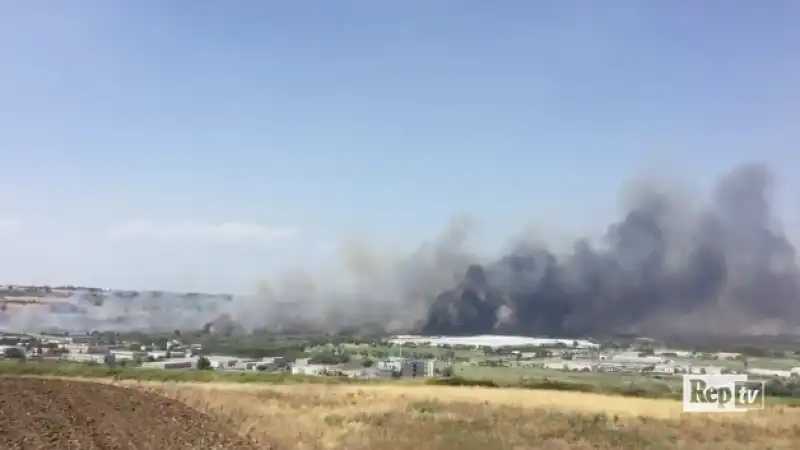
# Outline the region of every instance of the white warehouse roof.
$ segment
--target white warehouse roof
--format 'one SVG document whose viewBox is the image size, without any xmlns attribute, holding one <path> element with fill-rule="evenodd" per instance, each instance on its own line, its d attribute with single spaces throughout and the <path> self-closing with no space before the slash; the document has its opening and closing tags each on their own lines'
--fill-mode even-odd
<svg viewBox="0 0 800 450">
<path fill-rule="evenodd" d="M 437 346 L 446 345 L 454 346 L 459 345 L 481 347 L 512 347 L 531 346 L 554 345 L 559 343 L 571 347 L 576 341 L 579 348 L 588 348 L 599 346 L 587 340 L 582 340 L 551 338 L 538 338 L 518 336 L 484 335 L 463 337 L 447 336 L 423 336 L 401 335 L 392 337 L 389 341 L 396 344 L 412 343 L 417 344 L 428 344 Z"/>
</svg>

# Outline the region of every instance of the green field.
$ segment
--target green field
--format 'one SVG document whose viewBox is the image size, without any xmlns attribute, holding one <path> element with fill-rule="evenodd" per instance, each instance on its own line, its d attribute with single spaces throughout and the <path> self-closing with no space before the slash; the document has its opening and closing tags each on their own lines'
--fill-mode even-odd
<svg viewBox="0 0 800 450">
<path fill-rule="evenodd" d="M 639 375 L 590 372 L 573 372 L 553 370 L 538 368 L 516 367 L 485 367 L 466 364 L 456 364 L 454 375 L 469 380 L 491 380 L 500 385 L 515 385 L 536 383 L 545 380 L 561 383 L 595 386 L 599 391 L 615 391 L 625 389 L 635 388 L 666 395 L 679 393 L 681 388 L 681 379 L 677 377 L 664 377 L 660 379 Z"/>
<path fill-rule="evenodd" d="M 790 358 L 753 357 L 748 358 L 748 368 L 757 368 L 779 370 L 788 370 L 794 367 L 800 366 L 800 361 Z M 725 367 L 736 370 L 744 370 L 744 364 L 742 361 L 734 360 L 701 359 L 681 358 L 672 358 L 677 362 L 683 364 L 702 365 L 704 364 Z"/>
</svg>

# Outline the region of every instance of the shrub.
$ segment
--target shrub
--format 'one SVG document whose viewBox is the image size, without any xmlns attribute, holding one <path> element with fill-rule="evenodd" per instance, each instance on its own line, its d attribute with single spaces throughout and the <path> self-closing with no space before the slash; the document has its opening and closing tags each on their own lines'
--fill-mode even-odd
<svg viewBox="0 0 800 450">
<path fill-rule="evenodd" d="M 472 380 L 459 377 L 448 377 L 450 378 L 436 379 L 427 380 L 427 384 L 435 385 L 456 386 L 470 386 L 489 387 L 494 388 L 499 387 L 494 381 L 490 380 Z"/>
<path fill-rule="evenodd" d="M 198 358 L 196 368 L 199 370 L 207 370 L 211 369 L 211 363 L 208 359 L 208 358 L 201 356 L 202 357 Z"/>
</svg>

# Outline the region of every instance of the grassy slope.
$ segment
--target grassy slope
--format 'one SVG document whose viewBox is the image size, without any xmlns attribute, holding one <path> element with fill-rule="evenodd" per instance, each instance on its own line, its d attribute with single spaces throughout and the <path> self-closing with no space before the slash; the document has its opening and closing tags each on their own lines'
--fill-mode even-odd
<svg viewBox="0 0 800 450">
<path fill-rule="evenodd" d="M 41 375 L 91 378 L 104 377 L 106 381 L 156 390 L 214 414 L 228 422 L 242 434 L 280 449 L 361 449 L 389 448 L 393 450 L 596 449 L 671 449 L 675 448 L 708 449 L 795 449 L 800 441 L 800 409 L 773 406 L 765 410 L 744 414 L 690 415 L 680 414 L 680 404 L 674 400 L 623 397 L 589 393 L 514 388 L 494 389 L 427 385 L 419 382 L 366 382 L 325 377 L 295 377 L 279 374 L 118 369 L 81 364 L 0 362 L 0 375 Z"/>
<path fill-rule="evenodd" d="M 346 449 L 357 450 L 379 449 L 406 450 L 595 449 L 629 449 L 636 450 L 685 448 L 695 450 L 710 449 L 795 449 L 800 438 L 800 409 L 774 408 L 745 414 L 681 415 L 679 403 L 667 400 L 614 397 L 594 394 L 513 389 L 494 389 L 421 386 L 415 387 L 399 384 L 369 385 L 326 385 L 176 384 L 143 383 L 140 387 L 153 389 L 220 416 L 244 434 L 264 444 L 272 444 L 281 449 Z"/>
</svg>

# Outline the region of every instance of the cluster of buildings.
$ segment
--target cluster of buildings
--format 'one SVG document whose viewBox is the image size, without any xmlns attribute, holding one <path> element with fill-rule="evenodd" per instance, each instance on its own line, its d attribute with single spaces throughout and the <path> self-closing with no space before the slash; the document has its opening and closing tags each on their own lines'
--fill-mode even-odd
<svg viewBox="0 0 800 450">
<path fill-rule="evenodd" d="M 744 373 L 759 377 L 771 377 L 788 378 L 800 376 L 800 366 L 781 369 L 749 367 L 741 353 L 723 352 L 705 354 L 675 349 L 661 349 L 648 352 L 636 351 L 601 351 L 599 345 L 588 340 L 577 340 L 553 338 L 537 338 L 517 336 L 484 335 L 474 336 L 432 336 L 398 335 L 387 340 L 394 345 L 428 346 L 458 348 L 489 349 L 496 351 L 504 348 L 539 347 L 537 352 L 513 351 L 499 355 L 473 359 L 468 363 L 476 365 L 536 367 L 552 370 L 567 371 L 654 375 L 663 375 Z M 643 337 L 641 341 L 652 341 Z M 756 358 L 754 365 L 760 364 Z M 786 364 L 792 365 L 787 359 Z"/>
<path fill-rule="evenodd" d="M 200 345 L 186 345 L 177 340 L 169 340 L 162 349 L 153 344 L 100 345 L 92 335 L 0 334 L 0 357 L 13 347 L 26 356 L 33 356 L 77 362 L 103 364 L 124 364 L 130 362 L 132 366 L 150 369 L 177 370 L 197 370 L 200 362 Z M 316 376 L 341 376 L 365 378 L 430 377 L 435 375 L 435 361 L 398 357 L 390 357 L 385 360 L 377 361 L 369 367 L 364 367 L 364 361 L 356 360 L 341 364 L 315 364 L 310 358 L 293 360 L 282 357 L 249 358 L 221 355 L 202 356 L 208 363 L 208 369 L 224 371 L 245 371 L 290 372 L 297 375 Z"/>
<path fill-rule="evenodd" d="M 32 338 L 25 335 L 11 334 L 9 335 L 0 335 L 0 358 L 5 357 L 5 355 L 14 354 L 27 354 L 30 341 L 31 343 Z"/>
<path fill-rule="evenodd" d="M 283 358 L 278 357 L 257 359 L 251 358 L 241 358 L 233 356 L 219 355 L 203 356 L 209 362 L 209 369 L 216 370 L 241 371 L 278 371 L 285 369 L 287 361 Z M 193 356 L 183 356 L 167 358 L 163 358 L 152 361 L 146 361 L 141 363 L 140 367 L 147 369 L 180 370 L 194 370 L 198 368 L 200 356 L 195 355 Z"/>
<path fill-rule="evenodd" d="M 700 360 L 694 353 L 682 351 L 661 351 L 651 355 L 643 355 L 638 352 L 627 351 L 612 353 L 570 351 L 568 359 L 556 357 L 541 359 L 533 359 L 533 354 L 522 354 L 516 365 L 532 367 L 538 366 L 545 369 L 567 371 L 645 374 L 656 375 L 710 374 L 743 373 L 761 377 L 774 377 L 787 378 L 800 376 L 800 366 L 782 370 L 746 367 L 743 362 L 740 367 L 733 368 L 731 364 L 713 364 L 713 361 L 735 361 L 741 358 L 742 354 L 719 352 Z"/>
<path fill-rule="evenodd" d="M 282 357 L 270 357 L 258 359 L 219 355 L 203 356 L 210 364 L 210 369 L 224 371 L 290 372 L 294 375 L 313 376 L 344 376 L 354 378 L 386 378 L 409 377 L 430 377 L 435 376 L 435 362 L 430 360 L 426 361 L 419 361 L 397 357 L 391 357 L 384 361 L 379 361 L 370 367 L 364 367 L 362 361 L 355 360 L 351 362 L 340 364 L 316 364 L 309 358 L 292 360 Z M 173 358 L 141 363 L 141 368 L 190 370 L 198 368 L 198 357 L 187 357 L 185 358 Z"/>
<path fill-rule="evenodd" d="M 329 375 L 345 376 L 353 378 L 381 378 L 432 377 L 436 375 L 435 360 L 416 360 L 399 357 L 390 357 L 385 360 L 376 362 L 372 367 L 365 367 L 358 361 L 350 363 L 335 365 L 329 365 L 311 364 L 308 359 L 298 360 L 293 363 L 290 369 L 293 374 L 310 376 Z"/>
<path fill-rule="evenodd" d="M 643 356 L 636 352 L 621 352 L 614 354 L 601 354 L 594 356 L 574 356 L 569 360 L 554 358 L 537 361 L 544 369 L 573 371 L 619 373 L 645 373 L 659 375 L 694 374 L 722 374 L 730 371 L 726 367 L 711 365 L 698 361 L 692 364 L 679 362 L 660 355 L 651 355 Z"/>
<path fill-rule="evenodd" d="M 534 367 L 562 371 L 621 373 L 659 375 L 745 373 L 760 377 L 778 377 L 787 378 L 800 376 L 800 367 L 777 370 L 748 366 L 740 353 L 697 354 L 681 350 L 619 351 L 602 351 L 592 342 L 498 336 L 441 337 L 396 336 L 395 344 L 485 347 L 492 348 L 538 346 L 535 352 L 511 351 L 487 352 L 488 357 L 475 359 L 470 363 L 480 365 Z M 94 335 L 0 334 L 0 356 L 11 354 L 59 359 L 85 363 L 120 364 L 152 369 L 175 370 L 196 370 L 200 361 L 201 348 L 197 345 L 186 345 L 178 340 L 167 341 L 165 345 L 126 343 L 122 345 L 99 345 Z M 323 376 L 328 375 L 364 378 L 430 377 L 436 376 L 436 360 L 430 359 L 403 358 L 401 354 L 368 364 L 357 358 L 343 364 L 315 364 L 312 359 L 262 358 L 248 358 L 220 355 L 203 356 L 210 369 L 229 371 L 278 371 L 307 376 Z"/>
<path fill-rule="evenodd" d="M 140 364 L 180 360 L 199 353 L 201 349 L 198 345 L 188 346 L 177 340 L 168 341 L 163 349 L 155 344 L 111 345 L 100 345 L 94 344 L 90 337 L 81 337 L 77 339 L 70 337 L 64 339 L 56 338 L 59 342 L 59 347 L 67 351 L 60 357 L 64 359 L 78 362 L 115 363 L 123 363 L 130 362 Z"/>
<path fill-rule="evenodd" d="M 0 355 L 13 348 L 22 350 L 25 356 L 33 357 L 54 358 L 78 362 L 95 363 L 124 362 L 128 361 L 136 363 L 186 357 L 199 352 L 200 346 L 187 346 L 176 340 L 168 341 L 163 349 L 154 344 L 147 345 L 133 344 L 99 344 L 95 336 L 83 334 L 73 335 L 23 334 L 0 333 Z"/>
</svg>

